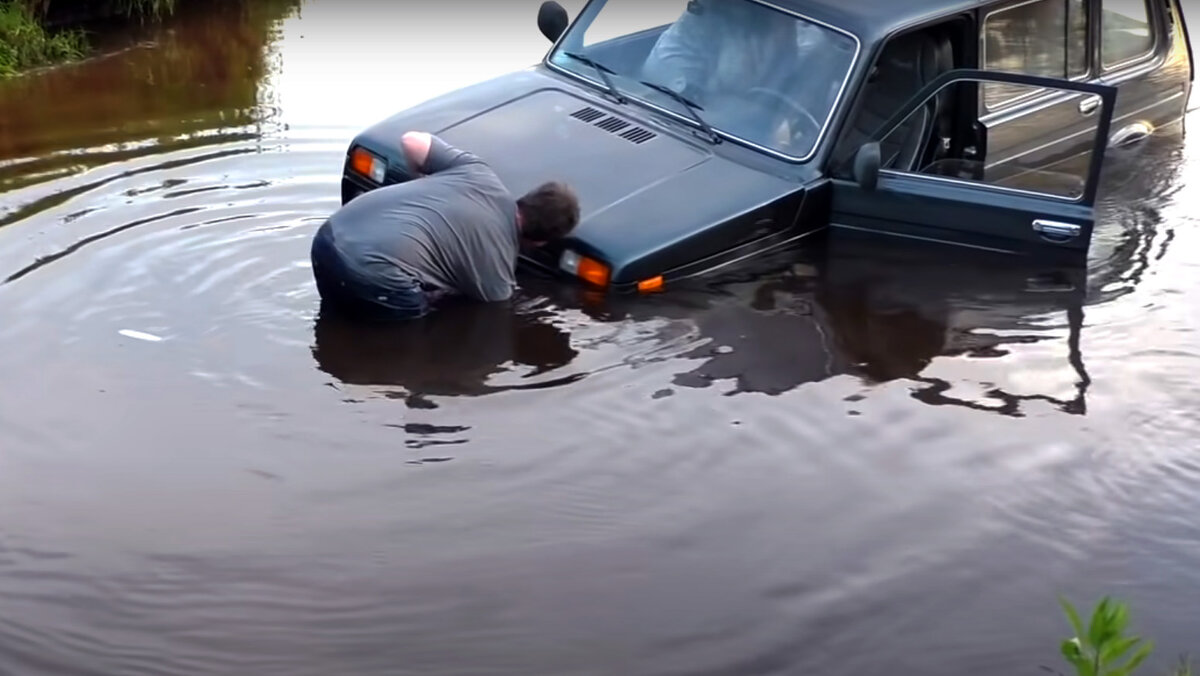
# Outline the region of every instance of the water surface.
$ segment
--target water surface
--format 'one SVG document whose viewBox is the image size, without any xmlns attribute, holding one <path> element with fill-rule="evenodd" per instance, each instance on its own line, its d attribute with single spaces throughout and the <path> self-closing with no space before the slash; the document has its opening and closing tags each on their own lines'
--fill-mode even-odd
<svg viewBox="0 0 1200 676">
<path fill-rule="evenodd" d="M 311 234 L 337 205 L 340 162 L 348 140 L 363 126 L 439 92 L 534 63 L 548 46 L 535 28 L 536 1 L 479 6 L 285 1 L 220 5 L 114 40 L 106 57 L 2 84 L 0 105 L 0 477 L 0 674 L 555 674 L 1032 674 L 1060 662 L 1056 647 L 1067 631 L 1054 594 L 1085 604 L 1109 592 L 1132 602 L 1136 629 L 1158 641 L 1155 669 L 1200 646 L 1200 526 L 1199 266 L 1196 197 L 1200 184 L 1200 144 L 1176 131 L 1112 159 L 1090 268 L 1071 273 L 946 253 L 840 243 L 790 252 L 734 275 L 633 302 L 601 303 L 574 290 L 529 277 L 512 307 L 460 308 L 411 326 L 370 330 L 321 317 L 307 261 Z"/>
</svg>

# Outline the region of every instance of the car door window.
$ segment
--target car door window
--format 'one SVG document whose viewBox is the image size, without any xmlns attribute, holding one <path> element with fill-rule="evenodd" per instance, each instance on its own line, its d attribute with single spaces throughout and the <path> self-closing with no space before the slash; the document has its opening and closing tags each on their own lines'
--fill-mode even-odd
<svg viewBox="0 0 1200 676">
<path fill-rule="evenodd" d="M 1141 58 L 1152 52 L 1154 45 L 1154 39 L 1147 0 L 1102 0 L 1101 32 L 1102 38 L 1101 56 L 1105 68 L 1109 69 Z"/>
<path fill-rule="evenodd" d="M 1085 0 L 1030 0 L 998 9 L 986 14 L 982 32 L 983 50 L 982 63 L 985 70 L 1001 71 L 1067 79 L 1078 79 L 1088 75 L 1087 39 L 1088 23 Z M 1006 83 L 987 83 L 983 88 L 984 105 L 990 112 L 1037 94 L 1027 89 L 1015 89 Z"/>
<path fill-rule="evenodd" d="M 1118 90 L 1110 85 L 1028 75 L 959 68 L 945 73 L 926 85 L 873 132 L 853 156 L 850 178 L 833 177 L 829 225 L 837 232 L 875 233 L 894 237 L 956 244 L 1001 251 L 1070 256 L 1084 265 L 1095 225 L 1096 197 Z M 931 138 L 928 122 L 932 102 L 948 87 L 964 86 L 972 89 L 948 100 L 969 100 L 977 85 L 985 83 L 1005 84 L 1052 91 L 1092 110 L 1094 124 L 1082 129 L 1086 152 L 1029 144 L 1006 162 L 994 162 L 976 105 L 954 106 L 954 133 L 975 135 L 975 144 L 951 144 L 946 153 L 911 170 L 888 169 L 886 157 L 911 141 L 921 145 Z"/>
<path fill-rule="evenodd" d="M 973 154 L 940 157 L 909 172 L 893 172 L 977 183 L 1003 189 L 1035 193 L 1060 199 L 1077 200 L 1084 195 L 1091 173 L 1096 121 L 1103 115 L 1103 102 L 1095 95 L 1014 82 L 982 84 L 1003 84 L 1011 96 L 1024 98 L 1048 91 L 1061 101 L 1036 115 L 1025 115 L 999 125 L 972 118 L 956 120 L 959 130 L 979 126 L 989 141 Z M 890 156 L 914 145 L 927 145 L 930 133 L 928 108 L 922 106 L 880 140 L 882 166 L 887 167 Z M 1094 108 L 1086 128 L 1077 133 L 1071 126 L 1079 116 L 1079 107 L 1085 101 Z M 973 80 L 963 79 L 946 86 L 949 100 L 960 99 L 959 88 L 976 84 Z M 1047 134 L 1075 137 L 1071 143 L 1046 143 Z M 992 148 L 991 137 L 1004 133 L 1000 148 Z"/>
</svg>

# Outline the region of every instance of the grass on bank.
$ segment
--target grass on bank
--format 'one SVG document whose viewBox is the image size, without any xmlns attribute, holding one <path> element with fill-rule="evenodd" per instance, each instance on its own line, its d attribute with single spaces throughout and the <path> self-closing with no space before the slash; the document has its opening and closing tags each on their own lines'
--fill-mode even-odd
<svg viewBox="0 0 1200 676">
<path fill-rule="evenodd" d="M 0 77 L 7 77 L 27 69 L 81 58 L 88 51 L 88 43 L 82 31 L 71 29 L 48 33 L 41 25 L 32 11 L 22 3 L 15 0 L 0 0 Z"/>
<path fill-rule="evenodd" d="M 178 0 L 11 0 L 20 3 L 36 17 L 43 17 L 50 13 L 51 9 L 67 8 L 67 9 L 87 6 L 100 13 L 139 19 L 151 18 L 158 19 L 171 14 L 175 11 Z"/>
<path fill-rule="evenodd" d="M 176 0 L 111 0 L 117 12 L 127 17 L 137 16 L 158 19 L 164 16 L 172 14 L 175 10 Z"/>
<path fill-rule="evenodd" d="M 0 0 L 0 77 L 9 77 L 31 68 L 58 64 L 81 58 L 89 52 L 89 45 L 84 33 L 75 27 L 51 32 L 45 27 L 44 20 L 52 10 L 85 10 L 143 21 L 147 19 L 158 20 L 175 12 L 177 0 L 81 0 Z"/>
</svg>

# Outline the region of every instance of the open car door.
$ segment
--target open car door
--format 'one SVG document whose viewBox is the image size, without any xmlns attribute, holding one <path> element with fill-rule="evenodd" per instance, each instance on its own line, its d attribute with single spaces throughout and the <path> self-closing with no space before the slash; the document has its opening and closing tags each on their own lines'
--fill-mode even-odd
<svg viewBox="0 0 1200 676">
<path fill-rule="evenodd" d="M 1086 258 L 1094 225 L 1094 204 L 1117 93 L 1113 87 L 1012 73 L 963 69 L 946 72 L 928 84 L 848 158 L 844 173 L 833 177 L 830 228 L 912 238 L 1015 253 Z M 1020 112 L 984 124 L 979 121 L 979 90 L 985 87 L 1007 88 L 1013 96 L 1039 101 L 1038 109 L 1056 106 L 1061 116 L 1048 125 L 1046 115 L 1021 117 Z M 911 134 L 926 134 L 921 143 L 933 141 L 933 126 L 926 122 L 932 108 L 952 111 L 958 143 L 929 144 L 930 152 L 908 169 L 888 166 L 892 148 L 912 141 Z M 1026 141 L 1019 152 L 994 153 L 988 158 L 987 135 L 1001 124 L 1018 124 Z M 967 95 L 946 96 L 944 91 L 968 86 Z"/>
</svg>

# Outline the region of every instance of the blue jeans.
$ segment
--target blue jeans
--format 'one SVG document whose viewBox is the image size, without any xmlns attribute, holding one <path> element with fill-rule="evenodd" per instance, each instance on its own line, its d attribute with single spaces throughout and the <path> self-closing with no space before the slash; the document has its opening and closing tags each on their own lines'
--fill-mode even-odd
<svg viewBox="0 0 1200 676">
<path fill-rule="evenodd" d="M 327 220 L 318 230 L 313 240 L 310 253 L 314 277 L 322 303 L 335 310 L 355 318 L 376 321 L 399 321 L 415 319 L 425 316 L 430 310 L 430 299 L 418 280 L 402 273 L 398 275 L 398 279 L 372 280 L 352 270 L 341 257 L 335 248 L 330 224 Z"/>
</svg>

